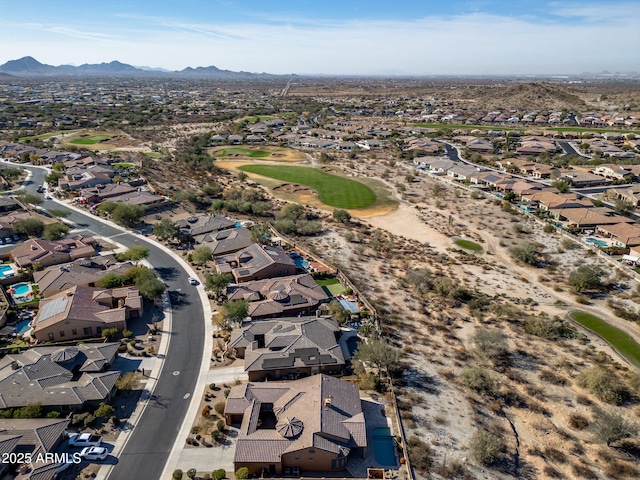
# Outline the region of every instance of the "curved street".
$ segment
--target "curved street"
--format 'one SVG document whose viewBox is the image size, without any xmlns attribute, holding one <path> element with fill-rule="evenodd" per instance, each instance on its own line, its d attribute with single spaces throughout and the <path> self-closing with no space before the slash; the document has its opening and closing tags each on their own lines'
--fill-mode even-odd
<svg viewBox="0 0 640 480">
<path fill-rule="evenodd" d="M 198 291 L 187 282 L 188 274 L 176 259 L 157 246 L 141 237 L 111 226 L 95 216 L 71 210 L 68 220 L 76 224 L 75 234 L 98 235 L 116 241 L 124 246 L 145 245 L 150 249 L 148 259 L 165 283 L 171 299 L 173 315 L 172 331 L 163 335 L 170 335 L 168 350 L 156 386 L 142 415 L 129 437 L 125 446 L 108 478 L 112 480 L 129 480 L 135 478 L 156 479 L 160 478 L 191 401 L 202 361 L 205 329 L 203 318 L 204 313 Z M 43 184 L 47 171 L 42 168 L 20 165 L 33 174 L 25 184 L 25 189 L 31 193 L 36 193 L 37 186 Z M 60 208 L 61 203 L 46 199 L 42 205 L 45 209 Z"/>
</svg>

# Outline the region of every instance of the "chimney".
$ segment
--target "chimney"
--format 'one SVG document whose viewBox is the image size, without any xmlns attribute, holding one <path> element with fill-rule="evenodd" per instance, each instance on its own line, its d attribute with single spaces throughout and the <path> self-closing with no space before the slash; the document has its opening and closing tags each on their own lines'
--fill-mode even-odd
<svg viewBox="0 0 640 480">
<path fill-rule="evenodd" d="M 69 289 L 67 290 L 66 291 L 66 296 L 72 296 L 73 294 L 71 290 Z"/>
<path fill-rule="evenodd" d="M 325 398 L 324 398 L 323 402 L 323 406 L 326 407 L 330 407 L 332 404 L 332 397 L 330 396 Z"/>
</svg>

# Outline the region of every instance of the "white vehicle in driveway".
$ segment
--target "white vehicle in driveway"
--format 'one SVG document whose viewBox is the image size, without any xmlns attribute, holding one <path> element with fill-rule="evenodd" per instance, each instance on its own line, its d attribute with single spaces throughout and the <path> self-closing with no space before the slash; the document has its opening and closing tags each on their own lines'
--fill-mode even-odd
<svg viewBox="0 0 640 480">
<path fill-rule="evenodd" d="M 80 455 L 83 459 L 90 460 L 105 460 L 109 454 L 108 450 L 104 447 L 86 447 L 81 451 Z"/>
<path fill-rule="evenodd" d="M 98 447 L 102 444 L 103 437 L 99 435 L 95 435 L 87 433 L 80 434 L 75 434 L 70 437 L 68 443 L 70 446 L 83 447 Z"/>
</svg>

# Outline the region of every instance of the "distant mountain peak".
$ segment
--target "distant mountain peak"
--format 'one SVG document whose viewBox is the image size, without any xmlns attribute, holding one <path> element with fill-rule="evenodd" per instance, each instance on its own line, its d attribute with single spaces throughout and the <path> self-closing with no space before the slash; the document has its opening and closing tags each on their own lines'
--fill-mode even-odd
<svg viewBox="0 0 640 480">
<path fill-rule="evenodd" d="M 98 64 L 83 64 L 79 66 L 69 65 L 54 66 L 41 63 L 32 57 L 28 56 L 15 60 L 11 60 L 0 66 L 0 72 L 16 76 L 27 76 L 31 77 L 44 76 L 152 76 L 176 76 L 180 77 L 187 76 L 193 76 L 224 80 L 238 80 L 258 78 L 270 78 L 279 76 L 263 73 L 236 72 L 228 70 L 223 70 L 213 65 L 209 66 L 188 67 L 179 71 L 168 71 L 160 68 L 144 67 L 137 67 L 115 60 Z"/>
</svg>

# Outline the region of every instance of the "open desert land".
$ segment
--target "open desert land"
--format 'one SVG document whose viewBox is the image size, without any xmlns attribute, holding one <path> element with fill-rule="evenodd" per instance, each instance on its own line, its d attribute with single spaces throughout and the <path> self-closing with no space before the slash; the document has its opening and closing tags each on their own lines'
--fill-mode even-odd
<svg viewBox="0 0 640 480">
<path fill-rule="evenodd" d="M 431 447 L 432 457 L 413 464 L 427 478 L 427 465 L 436 478 L 458 478 L 466 473 L 473 478 L 612 478 L 632 478 L 637 474 L 633 456 L 620 450 L 611 450 L 595 442 L 580 421 L 590 419 L 592 405 L 602 405 L 585 387 L 583 377 L 602 368 L 622 383 L 636 380 L 635 369 L 600 338 L 569 320 L 568 313 L 574 310 L 590 312 L 611 323 L 640 343 L 640 333 L 636 324 L 618 318 L 608 309 L 605 296 L 588 297 L 573 294 L 565 282 L 570 272 L 581 264 L 600 265 L 621 291 L 611 295 L 631 310 L 637 306 L 638 297 L 637 282 L 604 260 L 561 235 L 544 233 L 543 226 L 508 208 L 492 196 L 473 198 L 470 191 L 420 174 L 407 182 L 408 167 L 400 164 L 391 166 L 379 159 L 361 159 L 342 162 L 341 167 L 355 175 L 380 178 L 394 191 L 401 205 L 389 214 L 363 218 L 358 227 L 338 226 L 307 244 L 333 264 L 342 267 L 381 311 L 383 331 L 404 354 L 405 370 L 401 376 L 394 377 L 400 387 L 399 403 L 408 433 Z M 504 441 L 508 460 L 499 472 L 482 470 L 469 463 L 469 445 L 475 429 L 490 431 Z M 543 267 L 531 267 L 514 260 L 507 249 L 527 241 L 538 245 Z M 571 330 L 571 338 L 545 339 L 529 333 L 536 321 L 556 322 Z M 628 417 L 636 417 L 640 410 L 628 386 L 628 396 L 617 409 Z M 499 353 L 494 356 L 483 351 L 481 335 L 496 336 Z M 477 251 L 457 247 L 455 240 L 471 241 L 464 246 L 480 245 Z M 487 380 L 492 386 L 474 384 L 476 375 Z M 400 194 L 397 185 L 405 185 Z"/>
</svg>

